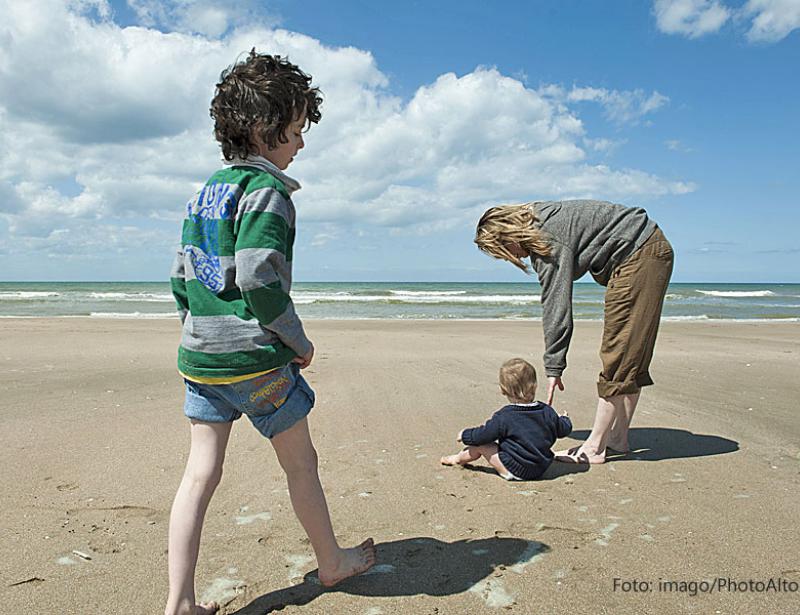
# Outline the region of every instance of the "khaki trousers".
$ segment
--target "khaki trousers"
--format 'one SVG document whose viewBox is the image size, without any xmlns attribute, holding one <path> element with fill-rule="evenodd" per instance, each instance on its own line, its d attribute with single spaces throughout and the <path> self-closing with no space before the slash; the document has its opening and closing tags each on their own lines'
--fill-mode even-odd
<svg viewBox="0 0 800 615">
<path fill-rule="evenodd" d="M 603 368 L 597 385 L 599 396 L 605 398 L 623 394 L 637 393 L 644 386 L 652 385 L 653 381 L 648 371 L 655 345 L 664 299 L 673 268 L 674 257 L 673 248 L 660 229 L 656 228 L 648 240 L 635 252 L 614 270 L 608 283 L 605 298 L 603 337 L 600 352 Z"/>
</svg>

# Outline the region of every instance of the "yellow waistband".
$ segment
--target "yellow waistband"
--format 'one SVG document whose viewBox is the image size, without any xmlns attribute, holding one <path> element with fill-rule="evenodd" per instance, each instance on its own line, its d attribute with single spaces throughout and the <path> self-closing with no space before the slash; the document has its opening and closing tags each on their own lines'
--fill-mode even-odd
<svg viewBox="0 0 800 615">
<path fill-rule="evenodd" d="M 183 378 L 195 383 L 204 384 L 210 384 L 214 385 L 221 384 L 231 384 L 240 382 L 267 374 L 281 368 L 275 368 L 268 370 L 239 376 L 219 377 L 210 377 L 192 376 L 179 372 Z"/>
</svg>

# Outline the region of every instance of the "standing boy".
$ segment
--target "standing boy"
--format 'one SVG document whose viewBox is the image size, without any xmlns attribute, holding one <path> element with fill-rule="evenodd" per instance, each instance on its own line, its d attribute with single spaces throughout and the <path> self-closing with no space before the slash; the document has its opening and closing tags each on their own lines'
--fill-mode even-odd
<svg viewBox="0 0 800 615">
<path fill-rule="evenodd" d="M 181 244 L 170 279 L 184 327 L 177 363 L 186 384 L 185 414 L 191 420 L 191 447 L 186 469 L 172 508 L 169 531 L 169 593 L 166 615 L 215 613 L 217 604 L 196 605 L 194 578 L 203 521 L 207 506 L 221 477 L 225 451 L 233 421 L 245 413 L 256 428 L 270 440 L 286 475 L 292 504 L 316 554 L 321 584 L 328 586 L 369 569 L 376 559 L 372 538 L 351 549 L 341 549 L 335 538 L 317 470 L 317 455 L 310 437 L 306 416 L 314 404 L 314 393 L 298 371 L 310 365 L 315 352 L 290 299 L 292 252 L 295 234 L 295 211 L 290 195 L 301 186 L 284 172 L 304 143 L 302 131 L 319 120 L 321 99 L 317 87 L 311 87 L 311 77 L 281 57 L 251 52 L 247 58 L 223 72 L 210 108 L 226 167 L 214 174 L 188 204 Z"/>
</svg>

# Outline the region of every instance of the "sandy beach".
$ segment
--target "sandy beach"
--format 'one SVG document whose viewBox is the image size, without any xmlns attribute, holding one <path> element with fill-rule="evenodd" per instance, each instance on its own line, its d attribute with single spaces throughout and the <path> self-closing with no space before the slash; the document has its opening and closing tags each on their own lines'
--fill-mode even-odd
<svg viewBox="0 0 800 615">
<path fill-rule="evenodd" d="M 283 476 L 271 448 L 244 419 L 233 429 L 223 479 L 208 511 L 197 574 L 197 597 L 222 601 L 224 615 L 269 613 L 444 614 L 489 613 L 800 613 L 800 564 L 798 509 L 800 478 L 800 323 L 663 323 L 651 371 L 657 385 L 645 390 L 632 429 L 633 454 L 593 468 L 555 464 L 546 481 L 507 483 L 480 465 L 472 470 L 440 467 L 439 456 L 459 450 L 454 438 L 461 427 L 477 425 L 505 402 L 496 387 L 497 367 L 513 355 L 530 359 L 541 373 L 542 334 L 539 322 L 309 321 L 306 327 L 318 353 L 306 376 L 319 397 L 310 421 L 336 533 L 348 546 L 372 535 L 378 546 L 378 563 L 371 573 L 324 592 L 316 581 L 311 549 L 291 509 Z M 0 319 L 0 528 L 0 612 L 11 614 L 63 614 L 162 613 L 167 591 L 167 518 L 188 452 L 188 422 L 182 415 L 183 387 L 174 366 L 180 326 L 177 320 L 60 319 Z M 586 437 L 594 414 L 601 322 L 577 322 L 565 384 L 554 405 L 569 412 L 577 431 L 560 443 L 570 446 Z"/>
</svg>

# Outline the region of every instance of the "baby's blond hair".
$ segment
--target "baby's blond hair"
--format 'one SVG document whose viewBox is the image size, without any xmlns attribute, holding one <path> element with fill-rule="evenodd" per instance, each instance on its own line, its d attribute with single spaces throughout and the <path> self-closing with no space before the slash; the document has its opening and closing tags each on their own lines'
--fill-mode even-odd
<svg viewBox="0 0 800 615">
<path fill-rule="evenodd" d="M 536 392 L 537 382 L 536 372 L 533 366 L 522 358 L 514 358 L 507 361 L 501 366 L 499 374 L 499 381 L 501 392 L 511 400 L 524 403 L 530 403 L 534 401 Z"/>
<path fill-rule="evenodd" d="M 495 258 L 508 261 L 524 271 L 530 273 L 528 266 L 518 257 L 512 254 L 505 245 L 510 243 L 518 244 L 530 253 L 535 253 L 542 256 L 548 256 L 551 252 L 549 242 L 545 234 L 533 226 L 535 219 L 533 211 L 533 203 L 494 206 L 485 212 L 478 223 L 476 231 L 475 242 L 481 251 Z"/>
</svg>

